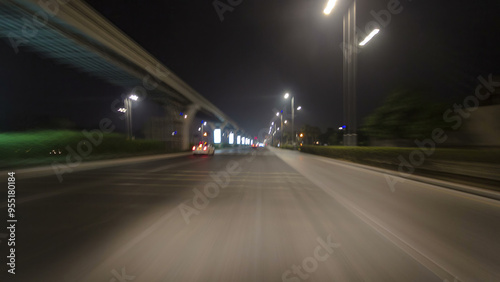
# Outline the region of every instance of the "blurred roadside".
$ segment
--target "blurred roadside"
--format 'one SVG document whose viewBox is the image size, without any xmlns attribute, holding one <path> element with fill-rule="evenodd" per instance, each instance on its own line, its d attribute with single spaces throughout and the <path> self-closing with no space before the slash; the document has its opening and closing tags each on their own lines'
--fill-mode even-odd
<svg viewBox="0 0 500 282">
<path fill-rule="evenodd" d="M 391 170 L 395 172 L 402 177 L 406 177 L 409 175 L 419 175 L 447 181 L 495 191 L 500 191 L 500 149 L 484 148 L 470 149 L 463 149 L 437 148 L 429 155 L 430 151 L 420 148 L 378 147 L 353 147 L 331 146 L 304 146 L 300 148 L 301 152 L 313 154 Z"/>
</svg>

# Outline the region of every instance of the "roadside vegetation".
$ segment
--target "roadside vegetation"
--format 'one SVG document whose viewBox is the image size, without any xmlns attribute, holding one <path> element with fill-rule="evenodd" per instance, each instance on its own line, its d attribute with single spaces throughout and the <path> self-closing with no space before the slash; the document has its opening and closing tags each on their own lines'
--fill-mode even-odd
<svg viewBox="0 0 500 282">
<path fill-rule="evenodd" d="M 152 140 L 126 140 L 125 135 L 116 133 L 103 134 L 101 142 L 98 135 L 84 135 L 83 131 L 65 130 L 44 130 L 40 131 L 35 131 L 4 133 L 0 133 L 0 168 L 9 168 L 47 164 L 50 164 L 55 161 L 64 161 L 68 155 L 74 152 L 85 151 L 83 160 L 95 160 L 116 158 L 130 156 L 174 152 L 174 150 L 168 149 L 164 142 Z"/>
<path fill-rule="evenodd" d="M 399 165 L 400 161 L 398 158 L 402 156 L 407 160 L 412 152 L 422 150 L 419 148 L 397 147 L 357 147 L 335 146 L 316 146 L 306 145 L 299 148 L 302 152 L 324 156 L 354 162 L 364 164 L 378 164 Z M 500 149 L 463 149 L 441 148 L 436 148 L 434 152 L 429 156 L 426 155 L 426 161 L 450 161 L 467 162 L 497 164 L 500 164 Z"/>
</svg>

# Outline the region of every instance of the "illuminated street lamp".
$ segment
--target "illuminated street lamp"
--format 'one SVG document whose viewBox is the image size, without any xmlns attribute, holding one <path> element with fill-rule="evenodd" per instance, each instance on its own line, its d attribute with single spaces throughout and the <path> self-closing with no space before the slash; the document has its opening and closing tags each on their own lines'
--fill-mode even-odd
<svg viewBox="0 0 500 282">
<path fill-rule="evenodd" d="M 380 29 L 374 29 L 363 41 L 359 43 L 360 46 L 364 46 L 365 45 L 376 35 L 380 32 Z"/>
<path fill-rule="evenodd" d="M 349 146 L 357 146 L 356 108 L 356 86 L 357 64 L 357 55 L 359 46 L 363 47 L 375 36 L 381 31 L 378 29 L 374 29 L 365 39 L 358 43 L 356 21 L 356 0 L 353 0 L 346 13 L 343 17 L 343 47 L 342 45 L 344 59 L 343 64 L 344 87 L 343 88 L 344 101 L 343 105 L 344 113 L 344 120 L 348 126 L 346 131 L 344 129 L 344 145 Z M 329 15 L 335 6 L 336 0 L 329 0 L 323 12 L 325 15 Z"/>
<path fill-rule="evenodd" d="M 343 105 L 344 111 L 344 120 L 349 126 L 350 130 L 344 134 L 344 145 L 349 146 L 353 143 L 356 145 L 357 141 L 352 142 L 351 130 L 354 130 L 354 137 L 355 135 L 355 108 L 356 86 L 355 82 L 356 74 L 357 47 L 356 28 L 356 0 L 348 7 L 347 15 L 343 15 L 343 60 L 344 58 L 343 64 L 344 90 L 343 88 L 344 101 Z M 323 12 L 325 15 L 329 15 L 332 11 L 336 2 L 335 0 L 329 0 Z"/>
<path fill-rule="evenodd" d="M 336 0 L 329 0 L 326 7 L 325 8 L 323 12 L 325 13 L 323 14 L 329 15 L 332 11 L 336 3 Z"/>
</svg>

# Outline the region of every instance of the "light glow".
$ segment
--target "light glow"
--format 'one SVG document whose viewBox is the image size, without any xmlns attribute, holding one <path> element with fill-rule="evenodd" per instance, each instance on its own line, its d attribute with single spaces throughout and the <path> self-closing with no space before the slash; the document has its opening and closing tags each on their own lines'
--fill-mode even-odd
<svg viewBox="0 0 500 282">
<path fill-rule="evenodd" d="M 290 95 L 288 94 L 290 93 L 286 93 L 284 96 L 284 99 L 288 99 Z"/>
<path fill-rule="evenodd" d="M 358 45 L 363 46 L 367 44 L 374 36 L 380 32 L 380 29 L 375 29 Z"/>
<path fill-rule="evenodd" d="M 229 144 L 232 145 L 234 144 L 234 134 L 232 131 L 229 135 Z"/>
<path fill-rule="evenodd" d="M 131 100 L 137 101 L 138 100 L 138 96 L 134 94 L 129 97 Z"/>
<path fill-rule="evenodd" d="M 220 144 L 221 142 L 221 129 L 215 129 L 214 132 L 214 143 L 216 144 Z"/>
<path fill-rule="evenodd" d="M 301 110 L 303 108 L 300 106 L 296 108 L 298 109 L 296 110 Z"/>
<path fill-rule="evenodd" d="M 324 12 L 325 15 L 329 15 L 332 11 L 336 3 L 336 0 L 329 0 L 323 12 Z"/>
<path fill-rule="evenodd" d="M 240 145 L 241 143 L 241 137 L 239 134 L 237 137 L 237 145 Z"/>
</svg>

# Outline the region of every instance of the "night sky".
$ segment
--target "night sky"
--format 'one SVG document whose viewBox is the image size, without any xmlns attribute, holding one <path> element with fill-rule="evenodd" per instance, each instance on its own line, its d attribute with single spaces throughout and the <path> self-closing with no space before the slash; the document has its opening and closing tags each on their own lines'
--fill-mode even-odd
<svg viewBox="0 0 500 282">
<path fill-rule="evenodd" d="M 261 128 L 267 127 L 275 111 L 284 105 L 283 94 L 289 92 L 295 96 L 296 103 L 304 109 L 296 118 L 297 128 L 305 123 L 323 128 L 342 126 L 342 52 L 339 46 L 342 41 L 342 15 L 345 11 L 345 0 L 339 0 L 333 13 L 327 17 L 322 12 L 327 0 L 291 0 L 255 1 L 245 0 L 231 12 L 226 12 L 222 22 L 211 1 L 178 0 L 174 1 L 108 1 L 92 0 L 88 3 L 234 120 L 249 133 L 256 135 Z M 430 99 L 451 104 L 460 102 L 473 91 L 477 75 L 500 74 L 499 45 L 498 41 L 500 1 L 440 1 L 402 0 L 402 12 L 392 16 L 390 23 L 363 49 L 358 58 L 358 121 L 362 119 L 383 102 L 383 98 L 394 89 L 404 87 L 416 87 L 426 90 Z M 7 41 L 0 41 L 0 91 L 2 99 L 0 106 L 0 131 L 16 130 L 22 120 L 44 115 L 68 118 L 77 123 L 79 127 L 94 127 L 101 118 L 112 115 L 108 107 L 112 101 L 128 91 L 65 66 L 58 65 L 24 49 L 16 56 Z M 370 12 L 387 9 L 388 0 L 358 0 L 358 26 L 364 30 L 365 24 L 374 19 Z M 134 123 L 140 127 L 151 115 L 160 115 L 161 111 L 153 103 L 145 103 L 134 108 Z"/>
</svg>

